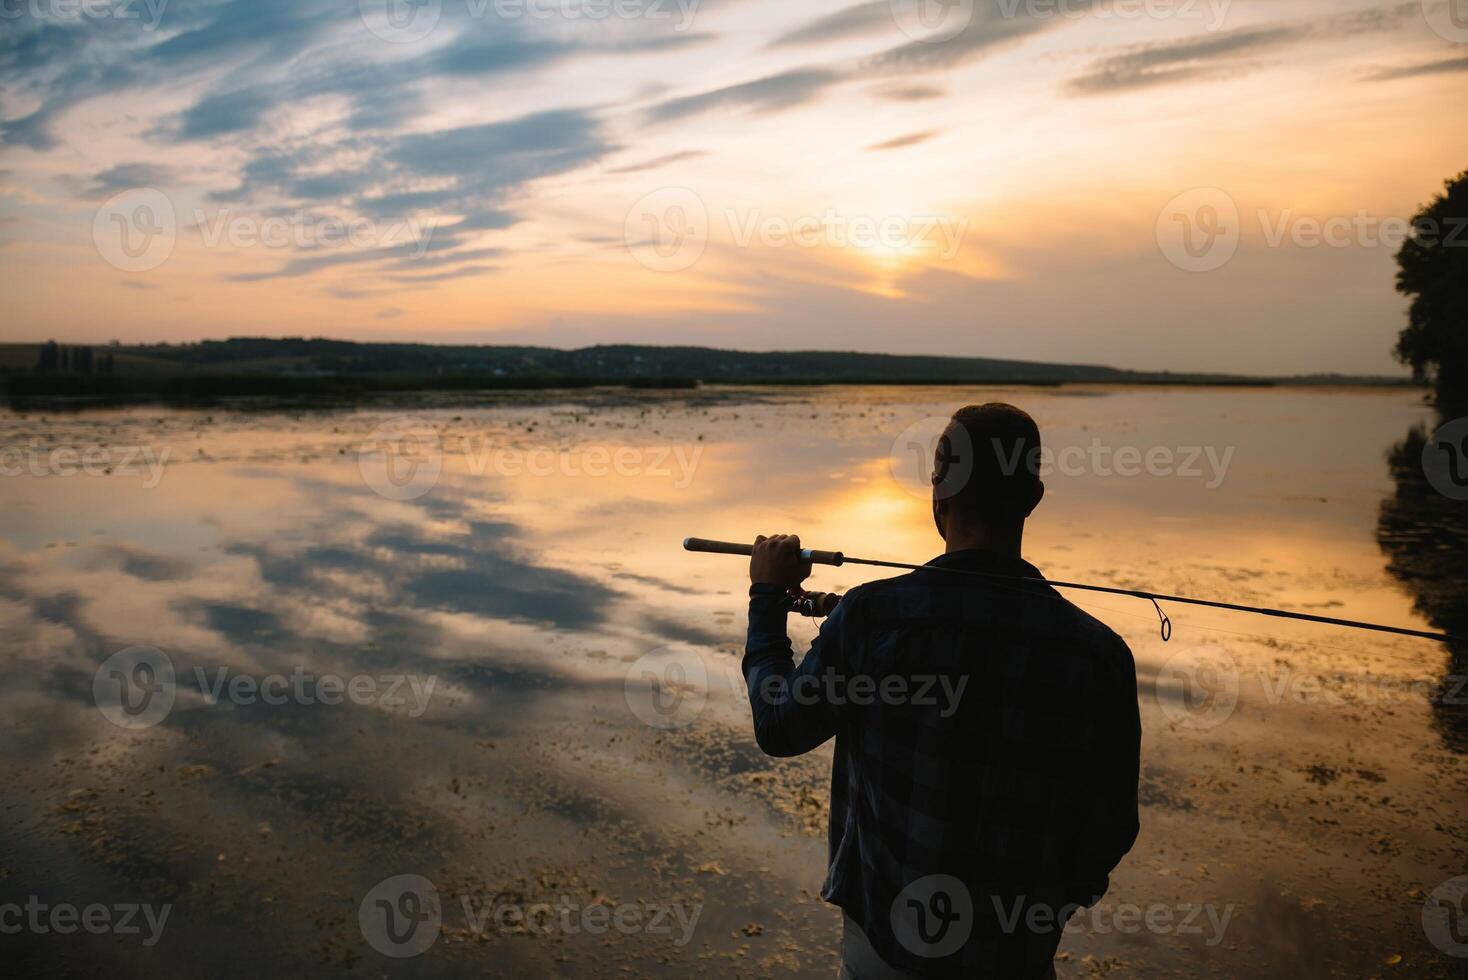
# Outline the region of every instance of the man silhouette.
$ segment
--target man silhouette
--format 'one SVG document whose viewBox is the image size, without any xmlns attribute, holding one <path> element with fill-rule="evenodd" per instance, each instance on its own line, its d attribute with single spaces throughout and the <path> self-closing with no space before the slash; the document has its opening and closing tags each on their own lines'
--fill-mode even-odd
<svg viewBox="0 0 1468 980">
<path fill-rule="evenodd" d="M 760 537 L 753 551 L 748 643 L 743 668 L 750 693 L 757 744 L 770 756 L 798 756 L 835 737 L 829 833 L 829 868 L 822 895 L 844 911 L 842 976 L 848 980 L 973 977 L 1031 980 L 1054 976 L 1053 959 L 1067 918 L 1105 894 L 1111 872 L 1136 841 L 1140 733 L 1135 667 L 1128 647 L 1116 634 L 1044 585 L 1015 579 L 1044 577 L 1020 557 L 1024 523 L 1045 494 L 1038 472 L 1040 435 L 1031 417 L 1010 405 L 990 404 L 957 411 L 935 453 L 933 516 L 947 552 L 917 572 L 859 587 L 844 597 L 797 668 L 786 632 L 785 593 L 811 573 L 795 536 Z"/>
</svg>

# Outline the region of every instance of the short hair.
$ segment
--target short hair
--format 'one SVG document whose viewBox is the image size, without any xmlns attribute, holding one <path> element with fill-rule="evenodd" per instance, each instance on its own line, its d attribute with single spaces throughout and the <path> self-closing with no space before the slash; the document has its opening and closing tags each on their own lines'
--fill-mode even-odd
<svg viewBox="0 0 1468 980">
<path fill-rule="evenodd" d="M 998 402 L 962 407 L 952 416 L 934 473 L 935 485 L 946 484 L 942 492 L 966 515 L 987 519 L 1012 520 L 1026 518 L 1039 478 L 1041 440 L 1038 426 L 1030 415 L 1013 405 Z"/>
</svg>

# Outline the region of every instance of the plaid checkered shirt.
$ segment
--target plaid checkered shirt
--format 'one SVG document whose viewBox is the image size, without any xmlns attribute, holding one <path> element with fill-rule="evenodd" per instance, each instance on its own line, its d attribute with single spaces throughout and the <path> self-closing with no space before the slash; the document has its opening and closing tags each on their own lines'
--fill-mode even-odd
<svg viewBox="0 0 1468 980">
<path fill-rule="evenodd" d="M 798 667 L 794 662 L 780 590 L 765 585 L 752 588 L 744 669 L 759 747 L 774 757 L 800 756 L 835 737 L 829 832 L 829 868 L 822 894 L 866 934 L 876 952 L 894 969 L 922 977 L 990 977 L 1025 980 L 1049 969 L 1067 916 L 1098 901 L 1109 886 L 1109 875 L 1136 840 L 1140 728 L 1134 660 L 1123 639 L 1047 586 L 933 570 L 965 570 L 1001 576 L 1042 578 L 1032 564 L 984 552 L 968 551 L 943 555 L 918 572 L 858 587 L 845 596 Z"/>
</svg>

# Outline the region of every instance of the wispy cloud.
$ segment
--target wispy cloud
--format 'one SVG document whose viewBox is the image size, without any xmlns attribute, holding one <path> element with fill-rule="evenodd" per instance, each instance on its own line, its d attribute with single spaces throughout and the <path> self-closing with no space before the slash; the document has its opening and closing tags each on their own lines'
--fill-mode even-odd
<svg viewBox="0 0 1468 980">
<path fill-rule="evenodd" d="M 713 109 L 743 109 L 765 113 L 783 110 L 812 101 L 829 88 L 842 80 L 841 73 L 826 69 L 808 68 L 794 70 L 689 96 L 668 100 L 649 109 L 649 117 L 655 121 L 664 122 L 680 119 Z"/>
<path fill-rule="evenodd" d="M 1398 4 L 1388 8 L 1352 12 L 1317 22 L 1278 23 L 1254 26 L 1186 40 L 1137 46 L 1096 61 L 1082 74 L 1070 80 L 1067 87 L 1073 95 L 1105 95 L 1167 84 L 1235 76 L 1255 71 L 1264 64 L 1259 58 L 1297 45 L 1336 40 L 1352 36 L 1397 30 L 1419 10 L 1416 4 Z"/>
<path fill-rule="evenodd" d="M 162 187 L 170 185 L 179 178 L 174 168 L 159 164 L 140 162 L 116 165 L 85 179 L 81 192 L 85 196 L 95 198 L 107 197 L 120 192 L 141 187 Z"/>
<path fill-rule="evenodd" d="M 1468 56 L 1413 65 L 1381 69 L 1367 76 L 1366 81 L 1388 81 L 1432 75 L 1444 74 L 1468 71 Z"/>
<path fill-rule="evenodd" d="M 934 86 L 924 85 L 908 85 L 906 86 L 885 86 L 874 89 L 873 94 L 885 99 L 900 102 L 912 102 L 925 101 L 940 98 L 946 94 L 945 90 Z"/>
<path fill-rule="evenodd" d="M 814 20 L 771 41 L 769 47 L 776 48 L 804 46 L 872 34 L 882 31 L 892 32 L 896 29 L 891 0 L 871 0 Z"/>
<path fill-rule="evenodd" d="M 609 170 L 608 173 L 617 175 L 637 173 L 658 169 L 673 164 L 703 157 L 708 155 L 705 151 L 691 150 L 668 154 L 657 158 Z"/>
<path fill-rule="evenodd" d="M 866 147 L 870 151 L 881 151 L 899 149 L 917 145 L 929 141 L 939 134 L 935 131 L 925 131 L 908 134 Z"/>
</svg>

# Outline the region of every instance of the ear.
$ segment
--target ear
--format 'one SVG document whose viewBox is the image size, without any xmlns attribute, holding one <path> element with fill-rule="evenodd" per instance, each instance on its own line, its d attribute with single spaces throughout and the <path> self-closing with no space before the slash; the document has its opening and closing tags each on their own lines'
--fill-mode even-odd
<svg viewBox="0 0 1468 980">
<path fill-rule="evenodd" d="M 1046 489 L 1044 482 L 1038 479 L 1035 481 L 1035 487 L 1031 501 L 1026 512 L 1026 518 L 1039 506 L 1044 497 Z"/>
</svg>

